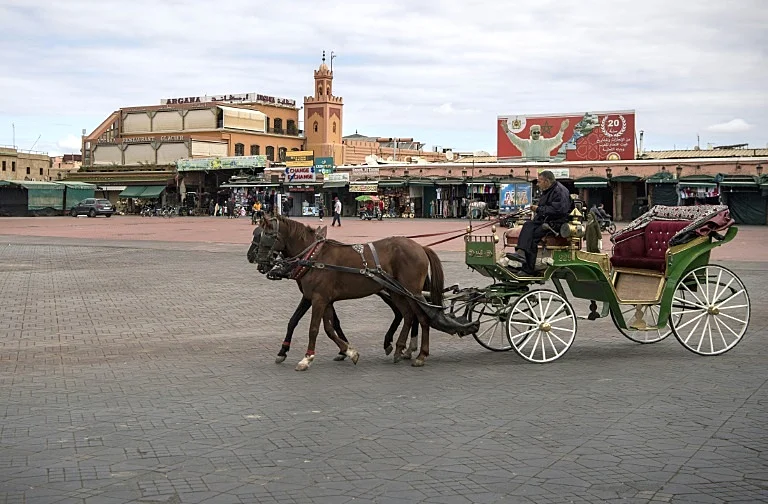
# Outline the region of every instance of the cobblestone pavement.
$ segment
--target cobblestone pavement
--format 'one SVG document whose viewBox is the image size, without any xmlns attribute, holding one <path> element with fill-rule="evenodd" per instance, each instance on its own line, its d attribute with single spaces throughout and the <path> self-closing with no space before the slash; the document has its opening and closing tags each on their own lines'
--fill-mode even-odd
<svg viewBox="0 0 768 504">
<path fill-rule="evenodd" d="M 376 298 L 338 303 L 341 324 L 361 354 L 360 363 L 334 362 L 335 346 L 324 337 L 318 338 L 318 358 L 306 374 L 293 371 L 306 346 L 306 320 L 297 329 L 294 349 L 284 364 L 273 363 L 288 320 L 300 297 L 294 282 L 267 282 L 245 258 L 246 245 L 133 241 L 92 241 L 5 235 L 0 242 L 0 503 L 375 503 L 752 502 L 768 500 L 768 424 L 766 276 L 768 262 L 726 262 L 746 283 L 754 305 L 749 333 L 735 349 L 720 357 L 704 358 L 688 352 L 672 337 L 653 345 L 638 345 L 622 337 L 608 320 L 580 321 L 576 341 L 564 358 L 547 365 L 529 364 L 513 353 L 488 352 L 471 339 L 433 333 L 430 356 L 424 369 L 393 363 L 380 346 L 392 312 Z M 461 254 L 442 252 L 448 281 L 481 286 L 483 278 L 465 268 Z"/>
</svg>

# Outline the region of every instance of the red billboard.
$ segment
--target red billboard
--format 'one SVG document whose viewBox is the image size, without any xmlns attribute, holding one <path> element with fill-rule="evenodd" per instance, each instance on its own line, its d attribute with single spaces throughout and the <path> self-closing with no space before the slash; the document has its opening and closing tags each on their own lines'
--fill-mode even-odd
<svg viewBox="0 0 768 504">
<path fill-rule="evenodd" d="M 497 156 L 499 160 L 564 161 L 631 160 L 635 158 L 635 110 L 624 111 L 593 112 L 553 115 L 521 115 L 499 116 L 497 120 Z"/>
</svg>

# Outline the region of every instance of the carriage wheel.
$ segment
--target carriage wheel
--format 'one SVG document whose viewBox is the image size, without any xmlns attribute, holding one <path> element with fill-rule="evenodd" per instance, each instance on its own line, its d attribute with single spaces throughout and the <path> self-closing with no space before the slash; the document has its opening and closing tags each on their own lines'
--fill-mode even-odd
<svg viewBox="0 0 768 504">
<path fill-rule="evenodd" d="M 615 326 L 624 336 L 632 341 L 642 344 L 649 344 L 661 341 L 673 333 L 668 324 L 661 329 L 646 331 L 624 329 L 620 328 L 612 309 L 610 315 Z M 647 324 L 652 326 L 658 324 L 659 305 L 650 305 L 645 307 L 644 319 Z M 625 321 L 632 319 L 636 310 L 636 305 L 622 305 L 621 313 Z M 682 294 L 683 299 L 684 301 L 684 294 Z M 677 318 L 679 321 L 679 314 Z"/>
<path fill-rule="evenodd" d="M 479 321 L 479 328 L 478 332 L 471 334 L 480 345 L 489 350 L 498 352 L 507 351 L 512 348 L 506 330 L 506 322 L 510 308 L 509 303 L 510 297 L 498 297 L 488 298 L 484 296 L 477 301 L 470 303 L 467 316 L 470 321 Z"/>
<path fill-rule="evenodd" d="M 670 325 L 675 336 L 684 347 L 697 354 L 707 356 L 723 354 L 735 346 L 747 331 L 750 315 L 750 300 L 745 287 L 736 274 L 724 267 L 713 265 L 707 265 L 692 270 L 679 281 L 676 287 L 670 321 Z M 685 292 L 685 297 L 681 296 L 681 292 Z"/>
<path fill-rule="evenodd" d="M 510 343 L 519 355 L 530 362 L 543 363 L 554 361 L 563 355 L 570 347 L 574 340 L 577 328 L 577 319 L 572 306 L 564 297 L 553 291 L 544 289 L 531 291 L 518 298 L 511 308 L 507 322 L 507 331 Z"/>
</svg>

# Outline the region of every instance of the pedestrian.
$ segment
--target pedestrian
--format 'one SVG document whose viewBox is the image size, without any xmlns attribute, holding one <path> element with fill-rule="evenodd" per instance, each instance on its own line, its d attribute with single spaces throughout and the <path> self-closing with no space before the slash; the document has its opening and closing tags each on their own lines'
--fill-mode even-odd
<svg viewBox="0 0 768 504">
<path fill-rule="evenodd" d="M 332 224 L 332 228 L 338 222 L 339 227 L 341 227 L 340 215 L 342 210 L 342 205 L 337 195 L 334 199 L 333 217 Z"/>
<path fill-rule="evenodd" d="M 323 222 L 324 214 L 325 213 L 324 206 L 325 205 L 321 204 L 320 203 L 318 211 L 319 217 L 320 222 Z"/>
</svg>

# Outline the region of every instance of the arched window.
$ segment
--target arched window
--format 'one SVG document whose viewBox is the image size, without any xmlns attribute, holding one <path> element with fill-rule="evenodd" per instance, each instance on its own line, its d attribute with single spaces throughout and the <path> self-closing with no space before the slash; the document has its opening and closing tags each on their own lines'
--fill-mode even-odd
<svg viewBox="0 0 768 504">
<path fill-rule="evenodd" d="M 266 149 L 266 156 L 269 161 L 274 161 L 274 147 L 272 146 L 267 146 Z"/>
<path fill-rule="evenodd" d="M 278 150 L 279 161 L 284 162 L 286 158 L 287 148 L 283 147 L 280 147 Z"/>
<path fill-rule="evenodd" d="M 273 122 L 274 124 L 274 132 L 279 134 L 283 133 L 282 121 L 283 120 L 279 118 L 275 118 Z"/>
<path fill-rule="evenodd" d="M 250 146 L 250 155 L 254 156 L 255 155 L 259 155 L 260 153 L 260 146 L 254 144 Z"/>
<path fill-rule="evenodd" d="M 323 88 L 322 84 L 319 84 L 318 87 L 318 95 L 322 95 L 323 93 Z"/>
<path fill-rule="evenodd" d="M 331 96 L 331 89 L 330 85 L 326 87 L 326 95 Z"/>
<path fill-rule="evenodd" d="M 286 128 L 287 134 L 291 135 L 295 135 L 299 132 L 297 132 L 296 123 L 293 119 L 288 119 L 286 124 Z"/>
<path fill-rule="evenodd" d="M 313 125 L 313 130 L 314 132 L 318 132 L 318 123 L 316 120 Z"/>
<path fill-rule="evenodd" d="M 235 146 L 235 150 L 234 155 L 237 156 L 244 156 L 244 144 L 240 143 L 236 143 Z"/>
<path fill-rule="evenodd" d="M 333 133 L 336 133 L 337 132 L 337 128 L 335 120 L 332 125 L 332 129 Z"/>
<path fill-rule="evenodd" d="M 300 151 L 301 149 L 294 147 L 295 148 L 291 148 L 291 151 Z"/>
</svg>

